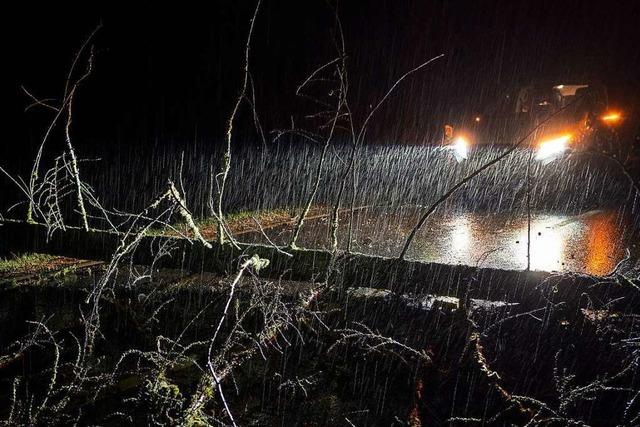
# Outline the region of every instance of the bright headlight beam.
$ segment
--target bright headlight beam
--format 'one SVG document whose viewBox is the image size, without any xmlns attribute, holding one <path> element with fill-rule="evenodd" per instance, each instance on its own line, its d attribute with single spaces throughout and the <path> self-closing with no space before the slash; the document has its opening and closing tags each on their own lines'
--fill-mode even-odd
<svg viewBox="0 0 640 427">
<path fill-rule="evenodd" d="M 456 159 L 460 161 L 468 158 L 468 141 L 463 137 L 457 137 L 454 142 L 452 147 L 454 151 Z"/>
<path fill-rule="evenodd" d="M 535 158 L 535 159 L 540 161 L 545 160 L 550 160 L 554 159 L 560 155 L 565 152 L 568 147 L 568 143 L 571 139 L 571 135 L 562 135 L 564 136 L 543 141 L 539 145 Z"/>
</svg>

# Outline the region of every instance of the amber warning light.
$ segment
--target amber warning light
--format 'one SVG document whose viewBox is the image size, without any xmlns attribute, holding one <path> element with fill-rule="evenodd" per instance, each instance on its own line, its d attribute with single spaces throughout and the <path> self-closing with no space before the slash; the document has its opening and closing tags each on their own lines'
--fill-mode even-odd
<svg viewBox="0 0 640 427">
<path fill-rule="evenodd" d="M 607 124 L 611 125 L 616 124 L 620 122 L 622 118 L 622 115 L 618 112 L 609 112 L 607 113 L 601 117 L 601 120 Z"/>
</svg>

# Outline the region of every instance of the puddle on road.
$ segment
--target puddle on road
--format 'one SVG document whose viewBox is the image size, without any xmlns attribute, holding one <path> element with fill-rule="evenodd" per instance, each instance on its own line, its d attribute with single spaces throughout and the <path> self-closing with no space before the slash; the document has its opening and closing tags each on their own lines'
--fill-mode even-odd
<svg viewBox="0 0 640 427">
<path fill-rule="evenodd" d="M 443 216 L 432 216 L 416 236 L 407 254 L 407 259 L 450 264 L 458 264 L 507 269 L 525 269 L 527 265 L 527 216 L 516 217 L 506 214 L 462 213 Z M 626 246 L 636 253 L 639 248 L 631 246 L 636 242 L 630 237 L 629 222 L 616 211 L 608 210 L 598 210 L 575 216 L 532 213 L 530 256 L 532 270 L 583 272 L 600 276 L 611 271 L 624 256 Z M 352 250 L 367 254 L 387 256 L 397 256 L 408 234 L 417 221 L 419 209 L 413 207 L 392 210 L 381 208 L 358 211 L 354 217 L 354 237 L 352 241 Z M 327 248 L 329 244 L 328 218 L 320 218 L 306 222 L 298 240 L 299 246 L 313 248 Z M 289 242 L 291 234 L 290 227 L 267 230 L 268 237 L 279 245 Z M 347 218 L 343 218 L 339 231 L 339 244 L 342 249 L 346 246 Z M 248 241 L 260 241 L 260 235 L 249 236 Z"/>
<path fill-rule="evenodd" d="M 531 220 L 530 266 L 532 270 L 584 272 L 601 276 L 611 271 L 624 256 L 624 227 L 621 223 L 616 212 L 597 212 L 579 217 L 573 217 L 550 215 L 536 215 Z M 511 269 L 524 269 L 527 265 L 527 246 L 528 224 L 526 218 L 507 219 L 500 217 L 479 218 L 473 214 L 463 214 L 443 222 L 442 226 L 421 234 L 408 255 L 414 259 Z M 438 234 L 442 238 L 433 238 Z"/>
</svg>

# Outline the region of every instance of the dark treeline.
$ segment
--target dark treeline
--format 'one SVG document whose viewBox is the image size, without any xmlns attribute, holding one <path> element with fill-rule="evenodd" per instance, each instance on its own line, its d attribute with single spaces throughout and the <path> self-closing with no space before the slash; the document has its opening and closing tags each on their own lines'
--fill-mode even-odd
<svg viewBox="0 0 640 427">
<path fill-rule="evenodd" d="M 369 141 L 402 140 L 420 142 L 424 135 L 461 116 L 485 111 L 501 95 L 533 81 L 562 83 L 595 81 L 606 84 L 621 104 L 635 106 L 640 83 L 637 78 L 640 60 L 636 43 L 640 7 L 632 0 L 611 5 L 575 0 L 561 2 L 545 1 L 526 3 L 502 1 L 377 1 L 337 2 L 345 36 L 350 85 L 350 105 L 358 123 L 400 75 L 437 54 L 445 54 L 445 58 L 407 81 L 381 110 L 368 131 Z M 13 14 L 10 22 L 0 28 L 8 74 L 0 88 L 8 110 L 4 132 L 7 143 L 0 144 L 0 156 L 20 161 L 33 158 L 50 110 L 23 112 L 32 101 L 20 90 L 23 85 L 37 97 L 59 99 L 74 53 L 99 22 L 103 24 L 95 39 L 95 68 L 77 95 L 73 133 L 79 151 L 96 139 L 111 145 L 125 140 L 129 144 L 172 144 L 175 139 L 207 138 L 212 145 L 223 139 L 225 123 L 240 85 L 243 49 L 254 2 L 219 0 L 213 7 L 177 12 L 175 8 L 147 10 L 79 10 L 71 6 L 37 16 L 27 12 Z M 266 131 L 289 126 L 291 116 L 299 118 L 316 106 L 294 95 L 297 86 L 317 67 L 335 57 L 336 20 L 327 1 L 266 0 L 258 16 L 251 53 L 251 71 L 257 108 Z M 252 123 L 250 117 L 245 116 L 239 129 Z"/>
</svg>

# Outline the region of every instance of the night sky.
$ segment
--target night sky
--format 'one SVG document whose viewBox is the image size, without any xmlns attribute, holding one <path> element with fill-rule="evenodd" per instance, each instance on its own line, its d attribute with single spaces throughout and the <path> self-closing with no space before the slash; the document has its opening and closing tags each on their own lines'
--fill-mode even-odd
<svg viewBox="0 0 640 427">
<path fill-rule="evenodd" d="M 400 74 L 441 52 L 447 56 L 407 81 L 380 113 L 370 135 L 373 141 L 417 140 L 434 125 L 460 112 L 480 111 L 500 92 L 534 81 L 568 82 L 597 81 L 607 84 L 622 104 L 633 104 L 640 84 L 640 2 L 630 0 L 614 2 L 560 1 L 342 1 L 338 8 L 345 31 L 351 86 L 351 103 L 360 118 Z M 199 139 L 219 143 L 241 75 L 243 46 L 254 1 L 217 1 L 206 6 L 181 7 L 181 12 L 158 6 L 144 10 L 118 7 L 84 10 L 63 6 L 36 14 L 26 8 L 4 16 L 2 29 L 4 68 L 10 72 L 2 85 L 2 97 L 10 111 L 5 117 L 8 130 L 0 153 L 4 160 L 14 149 L 31 157 L 49 112 L 23 111 L 29 100 L 21 93 L 20 85 L 45 98 L 60 96 L 65 74 L 77 48 L 98 23 L 104 25 L 95 39 L 95 71 L 77 96 L 74 129 L 75 144 L 116 148 L 134 144 L 169 144 L 173 141 Z M 326 1 L 265 0 L 258 16 L 251 61 L 258 110 L 266 130 L 287 126 L 292 115 L 298 115 L 309 106 L 294 96 L 295 88 L 313 68 L 335 57 L 333 12 Z M 242 114 L 237 140 L 246 143 L 256 140 L 249 115 Z"/>
</svg>

